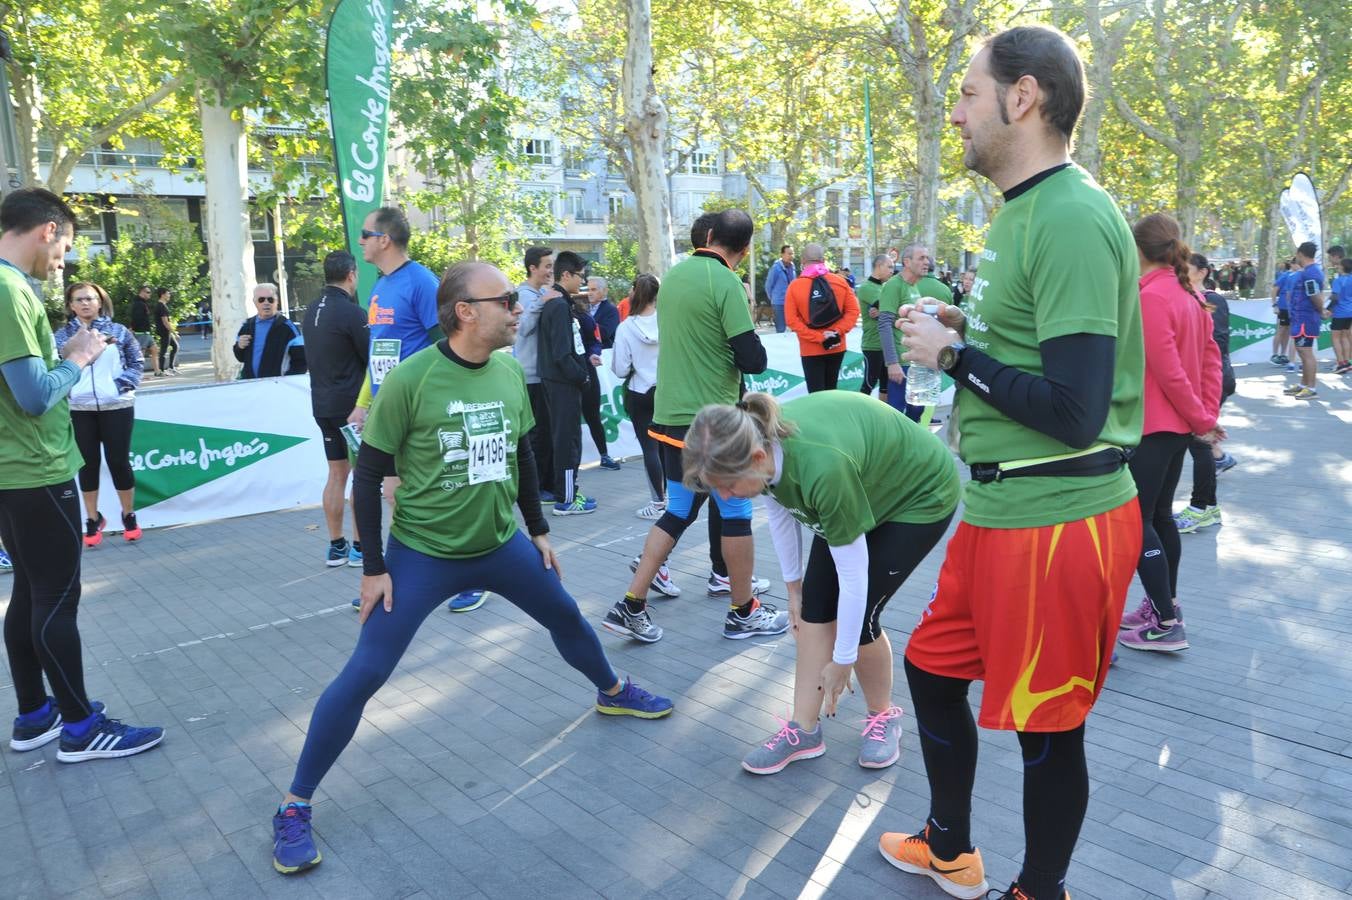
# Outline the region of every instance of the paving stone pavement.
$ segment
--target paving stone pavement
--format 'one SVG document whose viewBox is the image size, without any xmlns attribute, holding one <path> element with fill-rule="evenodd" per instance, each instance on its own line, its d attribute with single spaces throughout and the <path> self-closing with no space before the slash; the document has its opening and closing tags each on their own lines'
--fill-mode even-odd
<svg viewBox="0 0 1352 900">
<path fill-rule="evenodd" d="M 0 894 L 5 897 L 647 898 L 943 896 L 935 886 L 889 868 L 874 849 L 881 831 L 911 829 L 925 818 L 928 793 L 913 726 L 908 719 L 900 764 L 868 772 L 855 765 L 862 699 L 850 696 L 826 727 L 828 754 L 762 779 L 740 771 L 739 759 L 790 707 L 792 640 L 726 641 L 719 636 L 725 605 L 704 595 L 708 546 L 701 522 L 671 559 L 683 596 L 654 604 L 667 636 L 654 646 L 601 638 L 616 667 L 676 701 L 677 714 L 657 722 L 595 715 L 589 683 L 559 660 L 547 635 L 501 597 L 468 615 L 432 615 L 315 798 L 315 823 L 325 862 L 303 877 L 283 878 L 270 868 L 270 815 L 291 777 L 315 699 L 343 664 L 354 642 L 357 569 L 324 569 L 322 514 L 311 508 L 149 532 L 136 546 L 114 537 L 86 557 L 81 620 L 89 691 L 125 720 L 167 727 L 162 747 L 132 758 L 62 766 L 52 745 L 37 752 L 0 752 Z M 1352 656 L 1348 650 L 1352 559 L 1342 532 L 1352 517 L 1351 384 L 1327 374 L 1315 404 L 1280 397 L 1284 376 L 1250 365 L 1223 417 L 1240 466 L 1219 478 L 1225 525 L 1185 537 L 1180 587 L 1193 649 L 1171 657 L 1123 650 L 1087 730 L 1093 795 L 1068 882 L 1076 899 L 1346 897 L 1352 885 Z M 601 500 L 595 516 L 550 520 L 569 588 L 593 623 L 623 591 L 647 526 L 631 514 L 647 500 L 640 463 L 618 472 L 585 471 L 583 488 Z M 1022 850 L 1020 756 L 1010 734 L 983 732 L 973 826 L 993 886 L 1012 881 Z M 942 556 L 936 551 L 894 598 L 882 619 L 898 650 L 897 703 L 909 707 L 899 654 L 933 583 Z M 762 515 L 756 517 L 757 567 L 784 593 Z M 0 717 L 16 714 L 5 670 Z"/>
</svg>

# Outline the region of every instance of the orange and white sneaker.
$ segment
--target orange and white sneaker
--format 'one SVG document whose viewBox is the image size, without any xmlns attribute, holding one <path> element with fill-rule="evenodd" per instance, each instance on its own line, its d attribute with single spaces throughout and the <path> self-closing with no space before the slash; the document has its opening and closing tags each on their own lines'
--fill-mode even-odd
<svg viewBox="0 0 1352 900">
<path fill-rule="evenodd" d="M 984 875 L 984 868 L 979 850 L 961 854 L 955 860 L 945 861 L 934 856 L 928 842 L 928 824 L 921 834 L 885 833 L 880 837 L 879 848 L 884 858 L 896 868 L 909 873 L 928 876 L 946 893 L 961 900 L 976 900 L 985 896 L 989 887 Z"/>
</svg>

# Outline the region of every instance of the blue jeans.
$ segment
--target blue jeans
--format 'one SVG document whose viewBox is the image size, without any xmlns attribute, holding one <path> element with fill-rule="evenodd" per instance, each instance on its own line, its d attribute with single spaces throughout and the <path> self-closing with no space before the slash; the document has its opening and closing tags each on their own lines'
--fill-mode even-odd
<svg viewBox="0 0 1352 900">
<path fill-rule="evenodd" d="M 783 303 L 777 304 L 771 303 L 774 317 L 775 327 L 777 333 L 784 333 L 786 329 L 785 307 Z"/>
<path fill-rule="evenodd" d="M 556 572 L 544 568 L 539 550 L 520 530 L 504 546 L 481 556 L 465 559 L 443 559 L 422 554 L 389 537 L 386 561 L 392 581 L 393 609 L 388 613 L 378 604 L 362 628 L 351 658 L 317 701 L 290 792 L 308 800 L 354 734 L 365 705 L 390 676 L 424 619 L 450 596 L 479 587 L 503 596 L 548 630 L 561 656 L 600 690 L 611 690 L 619 680 L 604 654 L 595 630 L 584 619 L 574 599 L 564 590 Z"/>
</svg>

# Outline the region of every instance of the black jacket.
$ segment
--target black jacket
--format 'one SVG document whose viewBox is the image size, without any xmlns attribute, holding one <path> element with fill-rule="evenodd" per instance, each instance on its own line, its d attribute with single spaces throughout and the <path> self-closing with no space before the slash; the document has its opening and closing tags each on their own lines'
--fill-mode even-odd
<svg viewBox="0 0 1352 900">
<path fill-rule="evenodd" d="M 541 309 L 538 328 L 537 368 L 542 380 L 566 383 L 581 387 L 587 384 L 591 368 L 584 342 L 578 339 L 580 330 L 572 313 L 572 301 L 566 292 L 557 284 L 553 287 L 561 295 L 546 302 Z"/>
<path fill-rule="evenodd" d="M 273 320 L 267 334 L 258 372 L 254 372 L 252 363 L 254 348 L 253 344 L 241 349 L 238 344 L 238 335 L 254 335 L 257 316 L 250 317 L 242 326 L 232 347 L 236 359 L 243 363 L 242 379 L 300 374 L 306 372 L 306 361 L 304 343 L 299 328 L 284 315 L 278 314 Z"/>
<path fill-rule="evenodd" d="M 318 300 L 310 305 L 306 311 L 303 324 L 306 360 L 310 374 L 313 415 L 320 418 L 347 417 L 353 409 L 366 373 L 370 348 L 368 316 L 348 293 L 334 285 L 327 285 Z"/>
</svg>

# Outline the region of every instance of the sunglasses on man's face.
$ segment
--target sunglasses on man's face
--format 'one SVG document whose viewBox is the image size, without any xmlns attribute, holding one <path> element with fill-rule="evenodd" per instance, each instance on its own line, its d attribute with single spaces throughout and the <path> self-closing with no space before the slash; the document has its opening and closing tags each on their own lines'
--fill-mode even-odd
<svg viewBox="0 0 1352 900">
<path fill-rule="evenodd" d="M 514 290 L 499 296 L 484 298 L 464 298 L 456 302 L 472 303 L 500 303 L 506 311 L 510 311 L 518 305 L 518 292 Z"/>
<path fill-rule="evenodd" d="M 362 229 L 359 236 L 363 239 L 369 239 L 377 237 L 384 237 L 388 235 L 384 232 L 374 231 Z"/>
<path fill-rule="evenodd" d="M 268 296 L 261 297 L 255 298 L 255 303 L 275 303 L 277 298 Z"/>
</svg>

